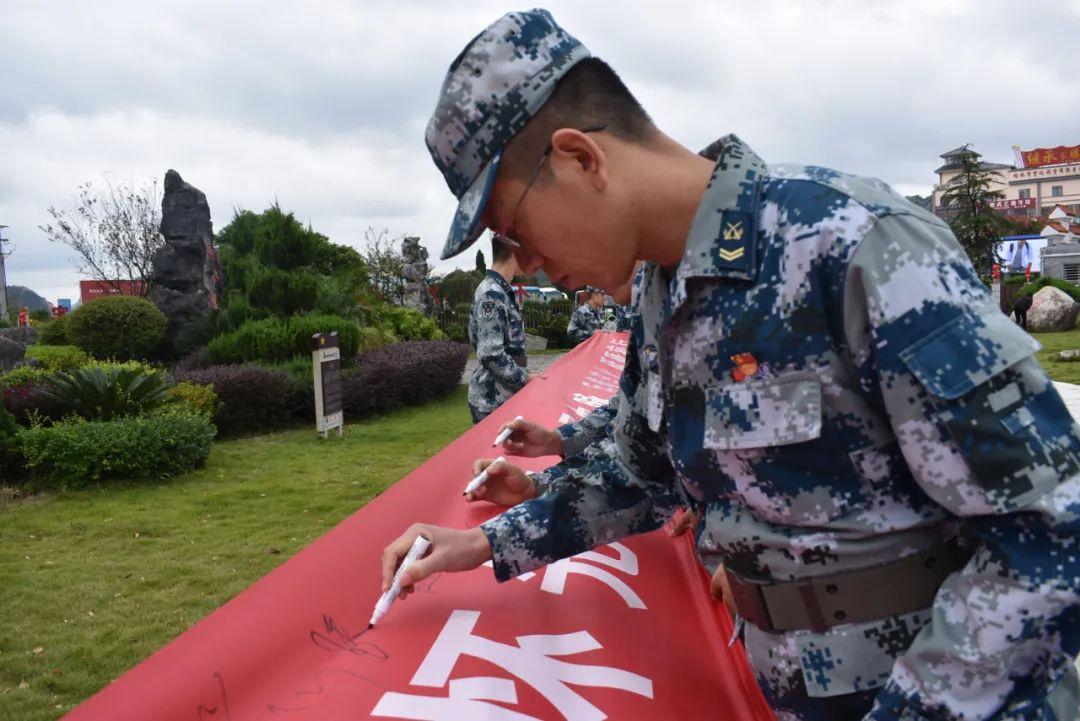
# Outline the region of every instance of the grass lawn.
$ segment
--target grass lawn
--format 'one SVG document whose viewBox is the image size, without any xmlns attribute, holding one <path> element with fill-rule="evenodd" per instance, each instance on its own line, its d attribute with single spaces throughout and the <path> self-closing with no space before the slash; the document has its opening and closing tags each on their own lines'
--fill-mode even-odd
<svg viewBox="0 0 1080 721">
<path fill-rule="evenodd" d="M 297 552 L 471 427 L 464 385 L 450 396 L 426 406 L 398 411 L 381 418 L 348 425 L 344 439 L 320 440 L 312 427 L 217 443 L 205 468 L 166 482 L 14 497 L 0 485 L 0 720 L 56 719 Z"/>
<path fill-rule="evenodd" d="M 1052 333 L 1044 333 L 1032 334 L 1044 347 L 1038 354 L 1038 358 L 1052 380 L 1076 384 L 1080 384 L 1080 362 L 1065 362 L 1058 360 L 1058 352 L 1063 350 L 1080 349 L 1080 328 L 1069 331 Z"/>
</svg>

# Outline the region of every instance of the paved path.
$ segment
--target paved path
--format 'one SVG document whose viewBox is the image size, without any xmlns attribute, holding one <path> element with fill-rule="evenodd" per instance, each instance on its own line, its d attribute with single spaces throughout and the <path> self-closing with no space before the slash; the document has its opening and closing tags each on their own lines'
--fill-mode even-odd
<svg viewBox="0 0 1080 721">
<path fill-rule="evenodd" d="M 555 354 L 531 355 L 528 359 L 528 370 L 531 372 L 544 372 L 556 361 L 563 356 L 566 352 Z M 475 358 L 470 357 L 465 367 L 461 381 L 462 384 L 466 384 L 477 366 L 478 362 Z"/>
</svg>

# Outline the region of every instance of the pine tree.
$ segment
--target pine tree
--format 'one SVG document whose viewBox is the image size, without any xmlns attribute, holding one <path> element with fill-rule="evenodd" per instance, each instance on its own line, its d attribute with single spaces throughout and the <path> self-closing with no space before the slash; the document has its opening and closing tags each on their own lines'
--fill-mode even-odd
<svg viewBox="0 0 1080 721">
<path fill-rule="evenodd" d="M 990 207 L 990 202 L 1003 197 L 1001 192 L 989 189 L 996 180 L 994 171 L 983 169 L 974 151 L 960 155 L 960 172 L 949 181 L 941 201 L 943 206 L 956 208 L 956 214 L 949 222 L 950 227 L 972 262 L 977 272 L 983 275 L 988 275 L 993 264 L 999 261 L 994 250 L 1007 228 L 1006 219 Z"/>
<path fill-rule="evenodd" d="M 481 249 L 478 249 L 476 256 L 476 271 L 480 274 L 484 274 L 487 268 L 484 255 Z"/>
</svg>

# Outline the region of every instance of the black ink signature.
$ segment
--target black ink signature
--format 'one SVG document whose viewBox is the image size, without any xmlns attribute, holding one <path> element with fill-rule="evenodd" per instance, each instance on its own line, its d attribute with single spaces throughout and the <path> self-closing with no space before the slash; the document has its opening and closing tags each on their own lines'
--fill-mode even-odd
<svg viewBox="0 0 1080 721">
<path fill-rule="evenodd" d="M 343 650 L 358 656 L 372 657 L 384 661 L 390 657 L 384 650 L 374 643 L 357 641 L 370 629 L 365 629 L 354 635 L 346 629 L 337 625 L 329 615 L 323 614 L 325 633 L 318 631 L 311 631 L 310 636 L 315 645 L 321 649 L 329 651 L 336 650 Z"/>
<path fill-rule="evenodd" d="M 224 681 L 221 673 L 215 672 L 213 675 L 218 684 L 220 701 L 218 706 L 214 706 L 208 707 L 200 703 L 197 708 L 197 717 L 199 721 L 203 720 L 216 715 L 219 711 L 223 711 L 222 719 L 231 720 L 231 713 L 229 707 Z"/>
<path fill-rule="evenodd" d="M 442 576 L 442 572 L 438 572 L 421 581 L 414 584 L 414 591 L 421 593 L 434 593 L 433 588 Z"/>
<path fill-rule="evenodd" d="M 367 676 L 345 669 L 325 669 L 316 674 L 315 682 L 316 686 L 310 690 L 302 689 L 294 693 L 296 700 L 300 700 L 304 696 L 317 696 L 322 694 L 326 689 L 322 681 L 323 674 L 338 673 L 349 675 L 383 689 L 387 688 Z M 312 708 L 315 704 L 310 704 L 303 706 L 294 706 L 290 707 L 268 704 L 267 709 L 273 714 L 304 711 Z"/>
</svg>

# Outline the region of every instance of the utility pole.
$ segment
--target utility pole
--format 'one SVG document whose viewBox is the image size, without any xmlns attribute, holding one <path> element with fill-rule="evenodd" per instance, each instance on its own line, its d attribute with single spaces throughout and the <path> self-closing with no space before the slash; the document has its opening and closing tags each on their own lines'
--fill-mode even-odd
<svg viewBox="0 0 1080 721">
<path fill-rule="evenodd" d="M 5 259 L 12 251 L 5 249 L 5 242 L 9 242 L 3 236 L 3 230 L 9 226 L 0 225 L 0 318 L 8 319 L 8 309 L 7 286 L 5 264 Z"/>
</svg>

